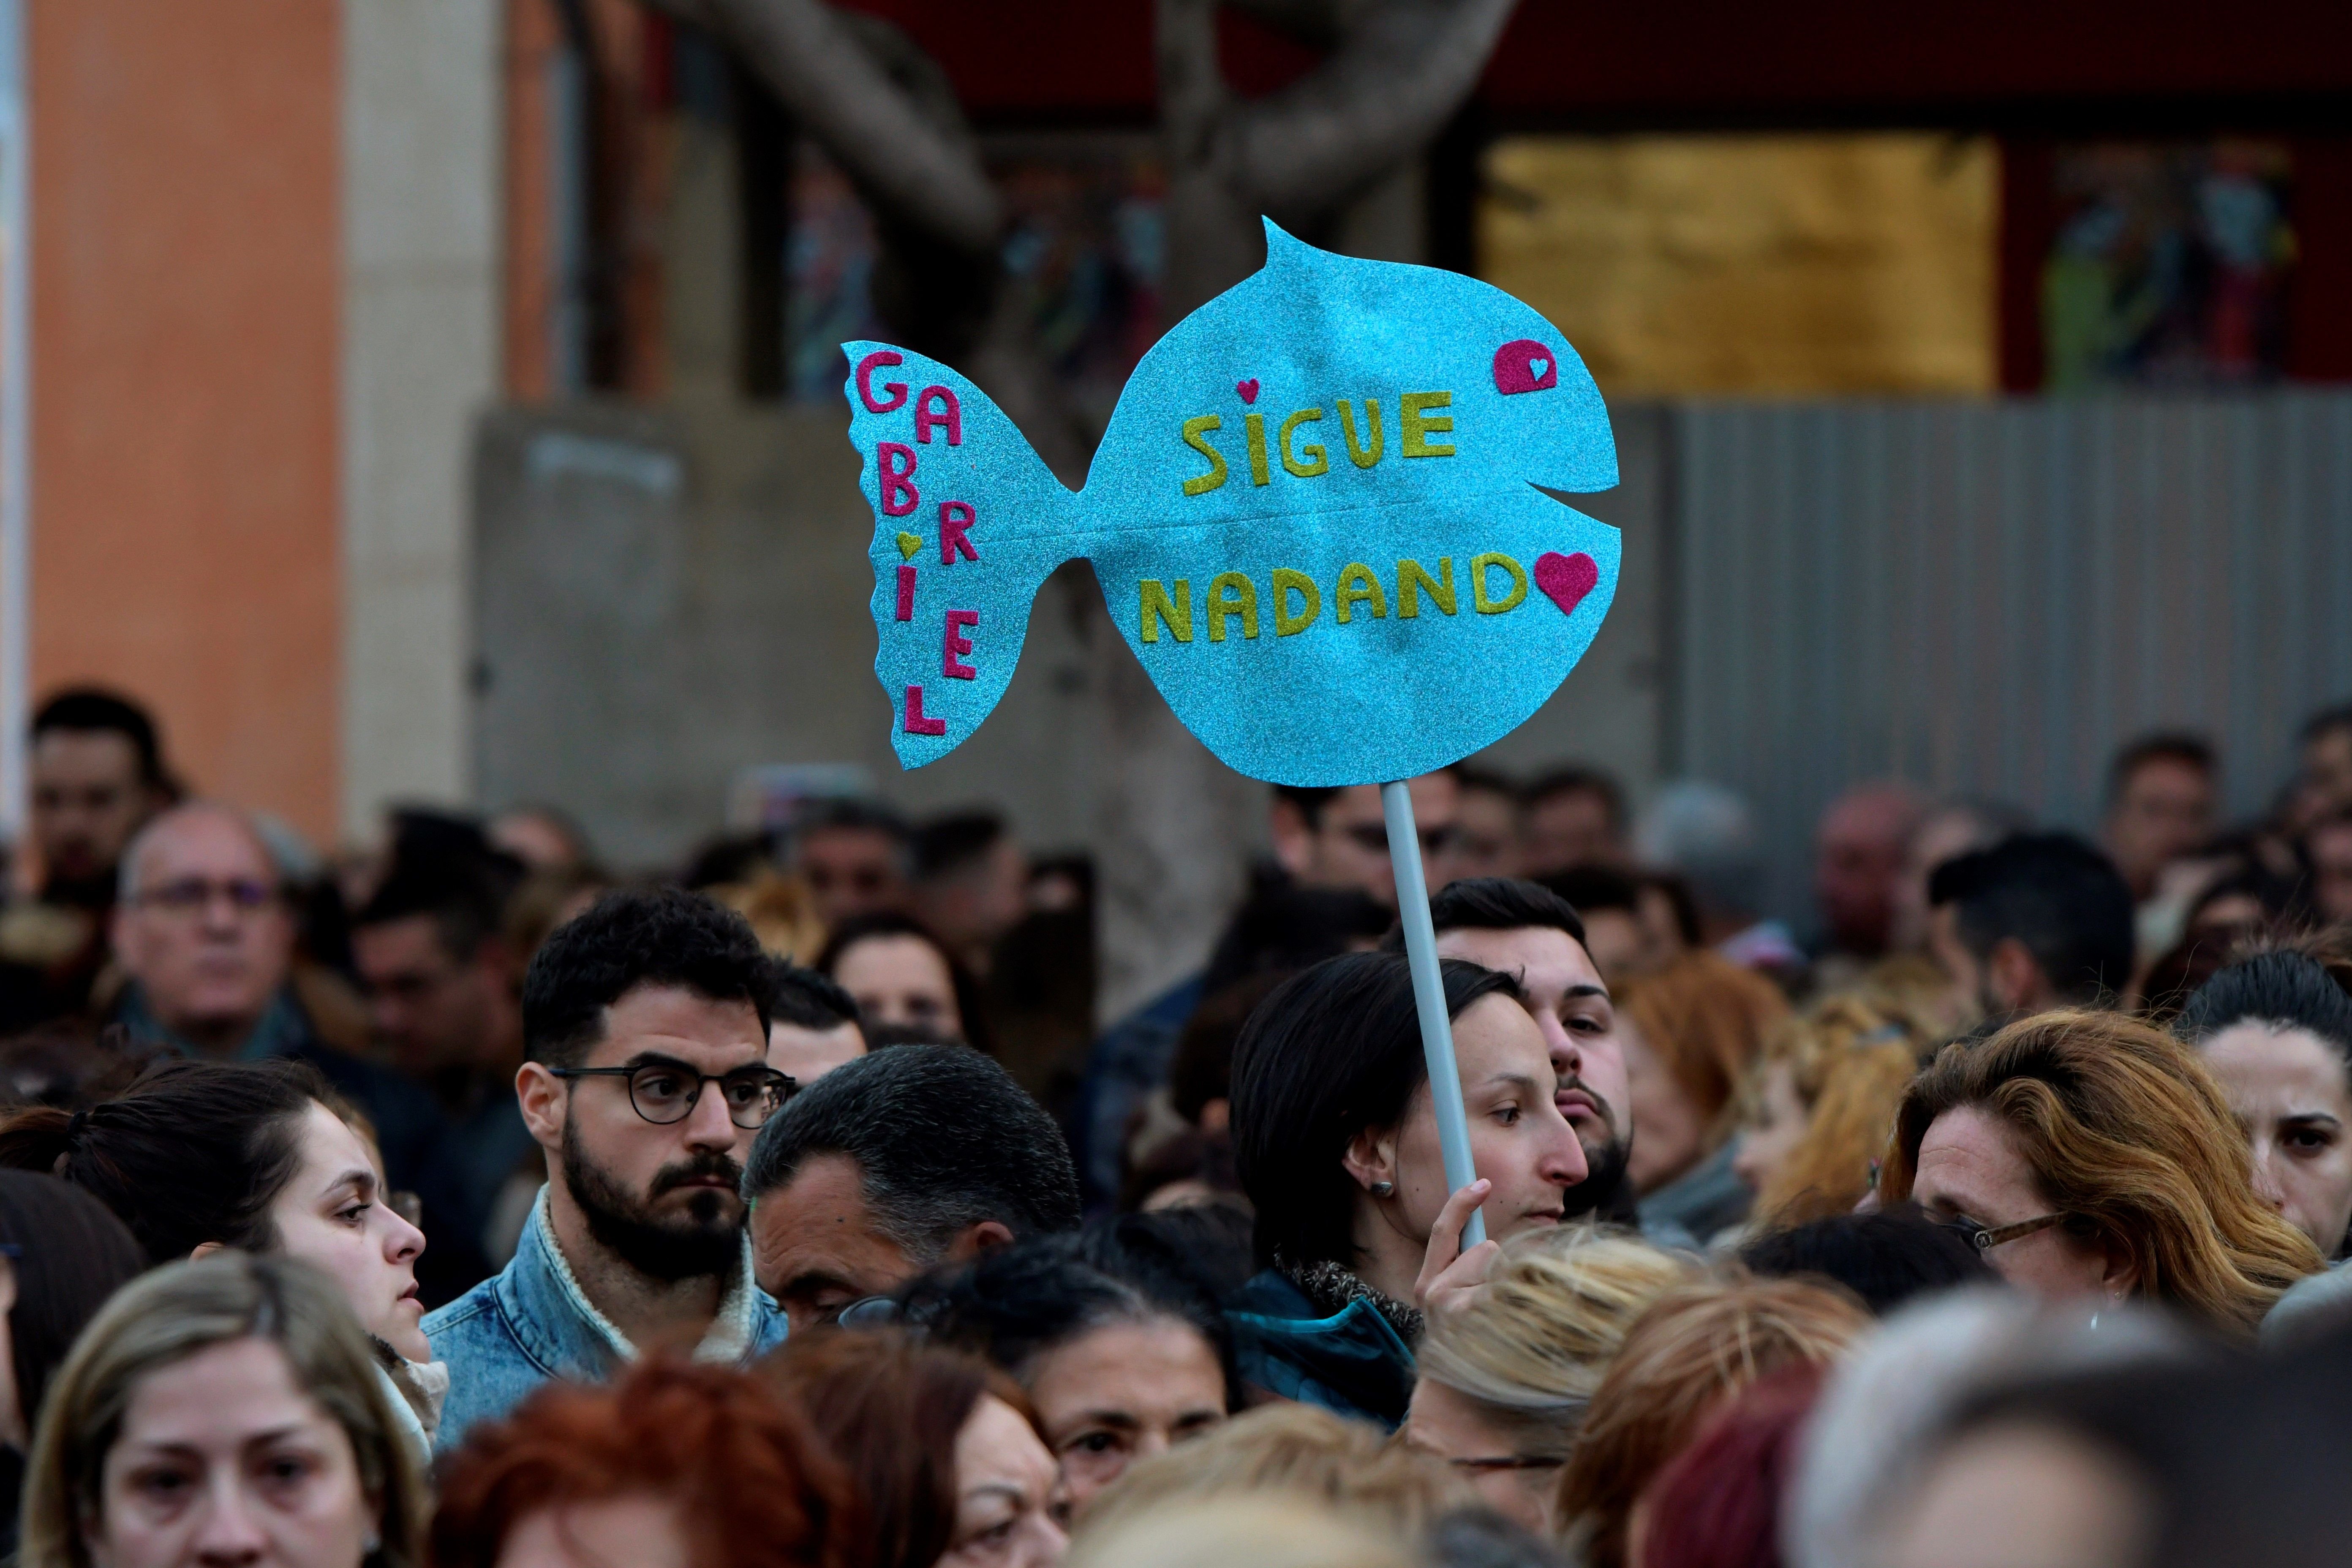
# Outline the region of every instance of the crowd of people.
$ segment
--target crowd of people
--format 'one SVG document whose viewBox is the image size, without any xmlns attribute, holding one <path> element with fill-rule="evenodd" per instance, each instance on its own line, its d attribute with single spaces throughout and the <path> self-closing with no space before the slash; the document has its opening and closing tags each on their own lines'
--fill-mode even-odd
<svg viewBox="0 0 2352 1568">
<path fill-rule="evenodd" d="M 1813 925 L 1768 916 L 1754 821 L 1719 785 L 1669 784 L 1636 814 L 1609 775 L 1569 768 L 1522 784 L 1466 765 L 1411 781 L 1476 1181 L 1450 1190 L 1377 790 L 1273 789 L 1266 859 L 1199 973 L 1097 1029 L 1087 861 L 1031 857 L 992 812 L 909 824 L 878 800 L 814 800 L 780 828 L 716 839 L 671 874 L 617 873 L 560 810 L 392 813 L 379 844 L 320 854 L 283 825 L 181 787 L 150 716 L 119 693 L 59 692 L 33 720 L 31 823 L 0 925 L 0 1425 L 5 1550 L 33 1568 L 197 1563 L 883 1568 L 1949 1568 L 2338 1560 L 2337 1468 L 2351 1454 L 2352 707 L 2311 719 L 2294 774 L 2259 821 L 2222 821 L 2217 755 L 2194 735 L 2151 735 L 2119 752 L 2095 837 L 1880 781 L 1840 796 L 1818 823 Z"/>
</svg>

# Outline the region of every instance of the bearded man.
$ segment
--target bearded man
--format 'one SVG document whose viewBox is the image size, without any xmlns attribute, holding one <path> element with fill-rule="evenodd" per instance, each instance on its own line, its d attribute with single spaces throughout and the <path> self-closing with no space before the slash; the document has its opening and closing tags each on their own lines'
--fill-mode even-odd
<svg viewBox="0 0 2352 1568">
<path fill-rule="evenodd" d="M 530 963 L 520 999 L 526 1060 L 515 1076 L 519 1110 L 555 1174 L 541 1189 L 513 1258 L 500 1273 L 424 1320 L 436 1358 L 447 1363 L 450 1387 L 436 1445 L 453 1447 L 475 1422 L 501 1415 L 550 1376 L 598 1382 L 650 1348 L 675 1351 L 740 1365 L 782 1341 L 786 1319 L 753 1283 L 739 1185 L 752 1140 L 789 1092 L 790 1080 L 768 1066 L 768 960 L 744 919 L 701 895 L 668 890 L 614 892 L 554 931 Z"/>
</svg>

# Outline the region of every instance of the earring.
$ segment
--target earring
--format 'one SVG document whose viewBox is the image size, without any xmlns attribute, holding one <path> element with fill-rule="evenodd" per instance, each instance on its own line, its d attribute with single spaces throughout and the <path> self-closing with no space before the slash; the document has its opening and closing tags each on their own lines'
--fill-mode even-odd
<svg viewBox="0 0 2352 1568">
<path fill-rule="evenodd" d="M 1392 1196 L 1395 1191 L 1394 1183 L 1384 1180 L 1378 1180 L 1370 1184 L 1370 1192 L 1374 1197 L 1384 1199 Z"/>
</svg>

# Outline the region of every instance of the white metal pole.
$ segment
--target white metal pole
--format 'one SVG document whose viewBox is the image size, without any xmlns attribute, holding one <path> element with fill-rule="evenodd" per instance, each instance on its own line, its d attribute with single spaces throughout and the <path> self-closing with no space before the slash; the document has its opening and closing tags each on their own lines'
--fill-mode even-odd
<svg viewBox="0 0 2352 1568">
<path fill-rule="evenodd" d="M 1408 785 L 1402 781 L 1381 785 L 1389 847 L 1407 957 L 1412 983 L 1448 1193 L 1457 1192 L 1476 1179 L 1469 1142 L 1465 1103 L 1456 1063 L 1418 837 Z M 1482 1213 L 1474 1209 L 1462 1233 L 1461 1247 L 1466 1250 L 1486 1239 Z"/>
<path fill-rule="evenodd" d="M 11 844 L 21 844 L 27 803 L 30 631 L 29 444 L 29 157 L 30 118 L 26 60 L 26 16 L 23 0 L 0 0 L 0 832 Z"/>
</svg>

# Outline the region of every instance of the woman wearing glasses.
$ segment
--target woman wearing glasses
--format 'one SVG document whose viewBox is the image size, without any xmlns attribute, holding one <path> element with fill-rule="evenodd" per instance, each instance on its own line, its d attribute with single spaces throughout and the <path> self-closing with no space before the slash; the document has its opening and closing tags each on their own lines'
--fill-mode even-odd
<svg viewBox="0 0 2352 1568">
<path fill-rule="evenodd" d="M 1878 1184 L 1882 1203 L 1913 1202 L 1967 1236 L 2005 1279 L 2037 1294 L 2099 1305 L 2144 1297 L 2230 1338 L 2248 1339 L 2282 1290 L 2321 1266 L 2317 1249 L 2254 1193 L 2242 1132 L 2219 1087 L 2192 1052 L 2154 1027 L 2111 1012 L 2060 1011 L 2023 1019 L 1983 1041 L 1948 1045 L 1906 1092 Z"/>
<path fill-rule="evenodd" d="M 386 1201 L 379 1157 L 352 1112 L 311 1068 L 288 1060 L 247 1065 L 174 1060 L 152 1068 L 120 1097 L 75 1113 L 45 1107 L 19 1110 L 0 1124 L 0 1166 L 51 1173 L 93 1195 L 127 1226 L 152 1265 L 203 1256 L 226 1248 L 297 1258 L 319 1268 L 338 1285 L 373 1343 L 387 1397 L 421 1464 L 446 1384 L 423 1332 L 415 1270 L 425 1237 Z"/>
<path fill-rule="evenodd" d="M 1696 1264 L 1624 1234 L 1601 1234 L 1580 1226 L 1524 1237 L 1506 1247 L 1480 1291 L 1462 1310 L 1433 1321 L 1417 1354 L 1417 1377 L 1402 1436 L 1407 1446 L 1443 1460 L 1473 1485 L 1486 1504 L 1542 1538 L 1554 1535 L 1554 1505 L 1562 1468 L 1574 1449 L 1587 1406 L 1631 1326 L 1660 1294 L 1693 1277 Z"/>
</svg>

